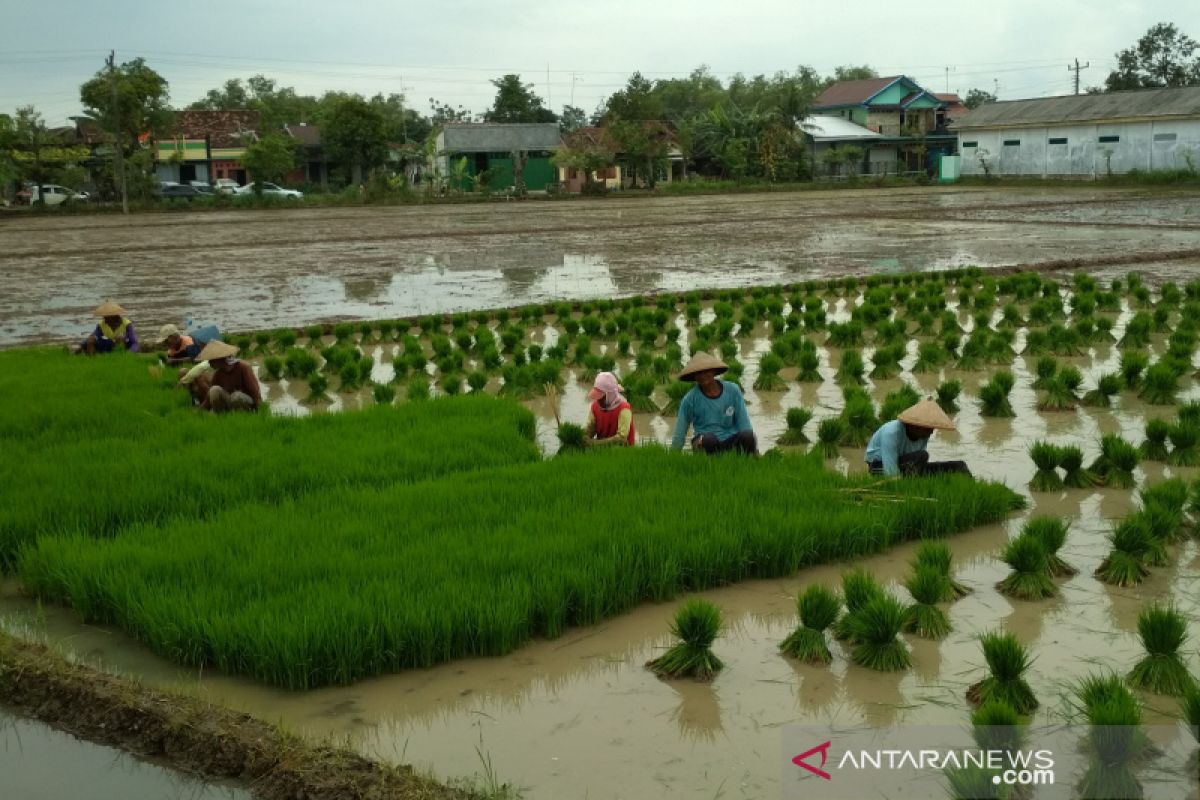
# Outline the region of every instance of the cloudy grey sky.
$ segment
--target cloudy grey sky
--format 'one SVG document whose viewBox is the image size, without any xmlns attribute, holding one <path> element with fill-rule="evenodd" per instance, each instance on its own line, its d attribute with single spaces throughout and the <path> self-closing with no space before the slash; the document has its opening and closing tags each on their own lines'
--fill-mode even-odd
<svg viewBox="0 0 1200 800">
<path fill-rule="evenodd" d="M 414 106 L 425 112 L 431 96 L 482 112 L 494 94 L 489 78 L 518 71 L 556 111 L 570 100 L 590 111 L 636 69 L 651 78 L 676 76 L 704 63 L 719 77 L 791 69 L 805 63 L 825 73 L 842 64 L 871 64 L 883 74 L 908 73 L 936 91 L 999 87 L 1001 99 L 1062 94 L 1072 90 L 1068 61 L 1091 62 L 1082 84 L 1101 84 L 1118 50 L 1131 45 L 1152 23 L 1170 21 L 1200 40 L 1200 4 L 1192 0 L 962 0 L 940 6 L 883 0 L 858 0 L 854 3 L 818 3 L 789 0 L 492 0 L 444 0 L 418 3 L 381 0 L 208 0 L 198 3 L 73 0 L 0 0 L 0 112 L 33 103 L 55 124 L 78 112 L 78 86 L 99 68 L 111 47 L 123 61 L 140 55 L 169 80 L 174 104 L 186 105 L 229 78 L 263 73 L 308 94 L 339 88 L 368 94 L 404 91 Z"/>
</svg>

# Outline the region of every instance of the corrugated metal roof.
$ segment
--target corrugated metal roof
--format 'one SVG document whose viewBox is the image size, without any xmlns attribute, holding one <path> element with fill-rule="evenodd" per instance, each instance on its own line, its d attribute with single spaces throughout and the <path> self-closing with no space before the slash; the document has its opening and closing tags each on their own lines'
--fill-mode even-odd
<svg viewBox="0 0 1200 800">
<path fill-rule="evenodd" d="M 1047 125 L 1096 122 L 1111 119 L 1144 118 L 1187 116 L 1200 117 L 1200 86 L 1122 91 L 1092 95 L 1075 95 L 1047 98 L 996 102 L 978 107 L 952 125 L 955 130 L 1022 125 Z"/>
<path fill-rule="evenodd" d="M 902 76 L 891 76 L 879 78 L 837 82 L 825 89 L 813 102 L 813 108 L 833 106 L 860 105 Z"/>
<path fill-rule="evenodd" d="M 450 152 L 488 152 L 539 151 L 555 149 L 560 146 L 561 139 L 557 123 L 529 123 L 525 124 L 489 123 L 465 123 L 446 125 L 440 135 L 439 149 Z"/>
<path fill-rule="evenodd" d="M 843 118 L 828 116 L 807 116 L 801 123 L 801 130 L 817 142 L 857 140 L 878 139 L 883 138 L 880 134 Z"/>
</svg>

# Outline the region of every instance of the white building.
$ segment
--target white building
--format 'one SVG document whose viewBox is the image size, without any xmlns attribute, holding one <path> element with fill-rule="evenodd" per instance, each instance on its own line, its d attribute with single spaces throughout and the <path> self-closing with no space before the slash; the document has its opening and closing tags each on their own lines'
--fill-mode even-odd
<svg viewBox="0 0 1200 800">
<path fill-rule="evenodd" d="M 864 162 L 870 167 L 859 171 L 875 174 L 895 173 L 897 160 L 894 148 L 882 147 L 883 135 L 849 120 L 832 116 L 807 116 L 800 122 L 800 129 L 808 146 L 815 170 L 821 170 L 821 158 L 827 150 L 850 146 L 858 147 L 864 151 Z"/>
<path fill-rule="evenodd" d="M 1200 87 L 1178 87 L 999 102 L 981 106 L 950 126 L 956 134 L 963 175 L 984 175 L 986 166 L 993 175 L 1058 176 L 1095 176 L 1136 171 L 1200 168 Z"/>
</svg>

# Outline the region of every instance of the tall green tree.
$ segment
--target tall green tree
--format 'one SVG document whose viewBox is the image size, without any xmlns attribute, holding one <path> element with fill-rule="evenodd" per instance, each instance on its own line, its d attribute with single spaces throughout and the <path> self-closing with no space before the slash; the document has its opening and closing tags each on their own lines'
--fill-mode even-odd
<svg viewBox="0 0 1200 800">
<path fill-rule="evenodd" d="M 13 124 L 11 137 L 16 171 L 21 178 L 37 186 L 38 203 L 44 203 L 43 184 L 50 181 L 50 165 L 46 156 L 46 150 L 56 144 L 47 128 L 41 114 L 31 105 L 19 108 Z"/>
<path fill-rule="evenodd" d="M 1108 76 L 1105 87 L 1107 91 L 1130 89 L 1200 85 L 1200 58 L 1195 55 L 1199 46 L 1195 40 L 1180 32 L 1172 23 L 1160 23 L 1151 27 L 1134 46 L 1116 53 L 1117 67 Z"/>
<path fill-rule="evenodd" d="M 534 93 L 532 84 L 522 83 L 519 74 L 508 74 L 490 82 L 497 90 L 492 108 L 483 115 L 487 122 L 504 123 L 537 123 L 556 122 L 558 118 L 553 112 L 544 107 L 542 99 Z"/>
<path fill-rule="evenodd" d="M 985 104 L 997 102 L 997 96 L 993 93 L 988 92 L 984 90 L 972 88 L 967 94 L 962 105 L 971 110 Z"/>
<path fill-rule="evenodd" d="M 188 108 L 204 110 L 253 110 L 260 114 L 260 132 L 271 133 L 281 130 L 284 125 L 315 121 L 320 101 L 314 96 L 298 94 L 293 87 L 280 87 L 276 81 L 261 74 L 256 74 L 247 79 L 244 85 L 241 79 L 230 79 L 220 88 L 209 90 L 201 100 L 192 103 Z"/>
<path fill-rule="evenodd" d="M 339 99 L 333 103 L 322 120 L 322 139 L 331 162 L 344 164 L 349 170 L 351 182 L 362 183 L 364 174 L 385 163 L 388 155 L 388 133 L 385 119 L 379 109 L 360 97 L 351 96 Z"/>
<path fill-rule="evenodd" d="M 559 120 L 561 133 L 570 134 L 588 125 L 588 115 L 582 108 L 570 105 L 564 105 Z"/>
<path fill-rule="evenodd" d="M 378 110 L 383 117 L 388 141 L 398 143 L 423 143 L 432 128 L 429 121 L 408 105 L 404 94 L 391 93 L 387 95 L 377 94 L 369 99 L 369 103 Z"/>
<path fill-rule="evenodd" d="M 636 71 L 628 80 L 625 87 L 611 95 L 607 100 L 604 118 L 605 122 L 617 120 L 634 121 L 659 121 L 664 119 L 664 109 L 662 101 L 655 93 L 653 83 Z"/>
</svg>

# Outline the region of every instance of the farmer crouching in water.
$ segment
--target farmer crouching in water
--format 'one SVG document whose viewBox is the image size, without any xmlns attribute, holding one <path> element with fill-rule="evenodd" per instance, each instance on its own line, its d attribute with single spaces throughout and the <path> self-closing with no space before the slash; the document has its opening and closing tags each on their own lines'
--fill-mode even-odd
<svg viewBox="0 0 1200 800">
<path fill-rule="evenodd" d="M 636 436 L 631 405 L 621 393 L 623 389 L 612 372 L 600 372 L 595 379 L 593 388 L 589 391 L 588 398 L 593 401 L 589 409 L 585 432 L 585 444 L 589 446 L 634 445 Z"/>
<path fill-rule="evenodd" d="M 120 305 L 110 299 L 97 308 L 93 314 L 101 319 L 92 333 L 76 348 L 75 352 L 90 355 L 112 352 L 121 349 L 131 352 L 138 352 L 140 348 L 139 341 L 133 323 L 125 316 L 126 312 Z"/>
<path fill-rule="evenodd" d="M 260 386 L 251 366 L 237 357 L 238 348 L 215 339 L 207 344 L 197 357 L 197 365 L 180 376 L 179 384 L 188 386 L 196 405 L 218 414 L 228 411 L 256 411 L 262 403 Z"/>
<path fill-rule="evenodd" d="M 923 400 L 900 413 L 897 418 L 884 424 L 872 435 L 866 450 L 865 459 L 871 474 L 890 476 L 918 476 L 953 473 L 971 474 L 964 461 L 930 462 L 926 447 L 934 430 L 955 430 L 954 423 L 933 400 Z"/>
<path fill-rule="evenodd" d="M 672 445 L 675 450 L 682 449 L 690 426 L 693 430 L 692 445 L 694 450 L 712 454 L 733 450 L 752 455 L 757 455 L 756 439 L 747 411 L 742 392 L 736 384 L 718 379 L 728 368 L 722 361 L 704 352 L 696 352 L 679 375 L 681 381 L 694 381 L 696 385 L 686 394 L 680 404 Z"/>
</svg>

